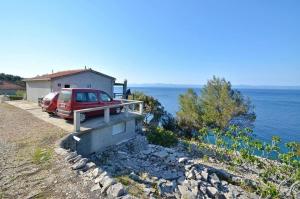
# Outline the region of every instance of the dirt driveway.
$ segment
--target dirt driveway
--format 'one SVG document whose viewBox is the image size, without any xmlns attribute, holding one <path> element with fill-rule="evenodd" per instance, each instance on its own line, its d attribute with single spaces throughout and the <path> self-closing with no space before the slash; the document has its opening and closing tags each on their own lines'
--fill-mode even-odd
<svg viewBox="0 0 300 199">
<path fill-rule="evenodd" d="M 7 101 L 8 104 L 12 105 L 21 109 L 25 110 L 33 115 L 38 118 L 46 122 L 54 125 L 68 132 L 72 132 L 73 130 L 73 124 L 71 123 L 69 123 L 62 119 L 54 116 L 49 116 L 49 114 L 45 112 L 42 112 L 41 107 L 38 106 L 37 103 L 31 102 L 24 100 L 18 100 L 16 101 Z"/>
<path fill-rule="evenodd" d="M 68 133 L 68 131 L 64 130 L 35 117 L 28 112 L 6 103 L 0 104 L 0 199 L 5 198 L 100 198 L 95 193 L 90 191 L 91 184 L 83 183 L 78 174 L 70 169 L 68 164 L 64 161 L 63 157 L 57 156 L 53 151 L 56 141 Z M 32 107 L 27 107 L 33 111 Z"/>
</svg>

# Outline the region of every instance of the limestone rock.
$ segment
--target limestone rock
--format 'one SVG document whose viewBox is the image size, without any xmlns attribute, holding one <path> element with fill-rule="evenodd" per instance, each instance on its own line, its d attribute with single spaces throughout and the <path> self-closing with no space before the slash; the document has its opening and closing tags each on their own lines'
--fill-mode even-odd
<svg viewBox="0 0 300 199">
<path fill-rule="evenodd" d="M 184 166 L 185 170 L 188 171 L 191 169 L 192 165 L 188 164 Z"/>
<path fill-rule="evenodd" d="M 207 189 L 205 185 L 204 184 L 200 184 L 199 189 L 204 195 L 206 193 L 206 189 Z"/>
<path fill-rule="evenodd" d="M 114 184 L 108 188 L 106 192 L 107 194 L 108 195 L 114 197 L 114 198 L 122 196 L 126 194 L 125 190 L 122 184 L 121 183 L 117 183 L 115 184 Z"/>
<path fill-rule="evenodd" d="M 130 178 L 135 181 L 138 182 L 142 182 L 142 179 L 137 175 L 133 172 L 131 172 L 129 176 L 129 178 Z"/>
<path fill-rule="evenodd" d="M 91 189 L 92 192 L 98 190 L 102 189 L 101 188 L 99 184 L 100 183 L 98 183 L 94 185 Z"/>
<path fill-rule="evenodd" d="M 187 162 L 188 158 L 186 157 L 182 157 L 178 159 L 178 163 L 183 163 Z"/>
<path fill-rule="evenodd" d="M 217 195 L 218 191 L 215 187 L 208 186 L 210 187 L 207 187 L 206 192 L 208 195 L 208 196 L 213 198 Z"/>
<path fill-rule="evenodd" d="M 79 155 L 75 156 L 75 157 L 68 160 L 69 163 L 75 163 L 79 161 L 80 159 L 81 161 L 82 156 L 80 155 Z"/>
<path fill-rule="evenodd" d="M 103 181 L 103 178 L 107 176 L 108 174 L 106 171 L 102 173 L 95 179 L 95 183 L 99 183 Z"/>
<path fill-rule="evenodd" d="M 177 183 L 181 185 L 185 180 L 185 178 L 186 177 L 182 176 L 181 177 L 177 179 Z"/>
<path fill-rule="evenodd" d="M 99 168 L 95 168 L 92 172 L 93 177 L 96 178 L 99 174 L 100 173 Z"/>
<path fill-rule="evenodd" d="M 158 189 L 159 193 L 161 196 L 166 195 L 173 192 L 175 188 L 177 185 L 176 181 L 167 181 L 167 182 L 159 184 Z"/>
<path fill-rule="evenodd" d="M 220 181 L 218 177 L 215 173 L 211 173 L 213 174 L 209 175 L 209 180 L 212 185 L 217 188 L 219 187 L 220 183 Z"/>
<path fill-rule="evenodd" d="M 203 179 L 203 180 L 207 181 L 208 179 L 208 175 L 209 175 L 207 171 L 208 170 L 203 170 L 202 172 L 201 170 L 201 175 Z"/>
<path fill-rule="evenodd" d="M 196 175 L 195 177 L 195 174 L 193 170 L 189 171 L 188 170 L 185 174 L 187 179 L 195 179 Z"/>
<path fill-rule="evenodd" d="M 88 170 L 96 167 L 96 164 L 93 162 L 88 162 L 86 165 L 86 169 Z"/>
<path fill-rule="evenodd" d="M 164 150 L 154 153 L 153 154 L 153 155 L 162 159 L 167 157 L 168 155 L 168 153 Z"/>
<path fill-rule="evenodd" d="M 74 170 L 77 170 L 83 168 L 86 164 L 88 160 L 87 158 L 84 158 L 80 160 L 70 167 Z"/>
<path fill-rule="evenodd" d="M 196 180 L 201 180 L 202 178 L 201 174 L 199 173 L 201 172 L 199 172 L 196 170 L 194 171 Z"/>
<path fill-rule="evenodd" d="M 189 189 L 187 186 L 182 185 L 178 185 L 178 189 L 181 195 L 181 199 L 186 199 L 184 198 L 192 199 L 196 199 L 197 197 L 197 195 L 190 190 Z"/>
<path fill-rule="evenodd" d="M 73 158 L 77 156 L 77 152 L 76 151 L 74 152 L 70 152 L 65 159 L 67 161 L 68 161 Z"/>
<path fill-rule="evenodd" d="M 107 178 L 106 176 L 103 180 L 102 186 L 103 184 L 101 191 L 102 194 L 105 193 L 110 186 L 116 184 L 116 181 L 114 179 L 107 176 Z"/>
<path fill-rule="evenodd" d="M 237 184 L 241 183 L 242 182 L 242 178 L 237 176 L 233 176 L 231 179 L 232 183 Z"/>
</svg>

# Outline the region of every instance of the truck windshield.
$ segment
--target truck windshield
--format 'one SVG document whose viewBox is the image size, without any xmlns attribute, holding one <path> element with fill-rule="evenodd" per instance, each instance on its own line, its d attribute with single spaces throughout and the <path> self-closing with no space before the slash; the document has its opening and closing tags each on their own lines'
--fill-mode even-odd
<svg viewBox="0 0 300 199">
<path fill-rule="evenodd" d="M 58 101 L 59 99 L 59 101 L 68 102 L 71 100 L 71 93 L 72 95 L 71 91 L 61 91 L 59 95 Z"/>
</svg>

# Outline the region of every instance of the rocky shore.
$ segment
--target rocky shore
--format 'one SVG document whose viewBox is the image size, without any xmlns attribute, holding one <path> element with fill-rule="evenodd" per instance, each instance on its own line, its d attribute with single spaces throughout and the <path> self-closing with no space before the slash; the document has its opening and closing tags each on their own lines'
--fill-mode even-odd
<svg viewBox="0 0 300 199">
<path fill-rule="evenodd" d="M 177 148 L 167 148 L 160 146 L 149 144 L 144 136 L 139 135 L 135 139 L 119 145 L 109 148 L 104 152 L 90 156 L 89 158 L 83 158 L 75 152 L 68 152 L 61 150 L 56 151 L 65 156 L 65 160 L 69 162 L 72 169 L 76 171 L 84 182 L 93 181 L 95 185 L 91 187 L 91 191 L 100 192 L 104 197 L 113 198 L 215 198 L 259 198 L 259 196 L 243 189 L 240 185 L 245 184 L 251 186 L 255 186 L 255 182 L 242 176 L 232 174 L 227 171 L 203 164 L 201 160 L 196 158 L 190 157 L 188 153 Z M 138 187 L 138 191 L 131 191 L 132 187 Z"/>
</svg>

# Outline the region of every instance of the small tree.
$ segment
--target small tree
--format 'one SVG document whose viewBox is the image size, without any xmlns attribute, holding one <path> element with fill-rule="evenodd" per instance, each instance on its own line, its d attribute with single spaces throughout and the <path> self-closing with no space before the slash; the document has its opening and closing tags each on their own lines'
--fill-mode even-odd
<svg viewBox="0 0 300 199">
<path fill-rule="evenodd" d="M 238 91 L 232 89 L 230 82 L 223 79 L 218 78 L 214 76 L 213 79 L 208 81 L 206 85 L 203 87 L 199 102 L 202 112 L 202 118 L 205 125 L 210 127 L 224 129 L 229 126 L 230 122 L 231 122 L 235 119 L 239 118 L 239 125 L 251 122 L 255 120 L 255 114 L 251 110 L 252 107 L 249 99 L 247 99 Z"/>
<path fill-rule="evenodd" d="M 151 96 L 145 95 L 144 93 L 140 92 L 134 92 L 133 95 L 135 100 L 139 100 L 144 102 L 144 114 L 145 116 L 144 121 L 144 125 L 147 126 L 158 126 L 161 119 L 161 118 L 164 114 L 165 113 L 164 108 L 158 100 Z"/>
<path fill-rule="evenodd" d="M 202 115 L 200 107 L 198 101 L 198 97 L 196 93 L 191 89 L 188 89 L 186 93 L 182 95 L 179 96 L 179 100 L 180 108 L 178 112 L 177 113 L 177 117 L 178 123 L 181 128 L 184 132 L 186 136 L 190 137 L 192 136 L 192 132 L 196 129 L 201 129 L 203 126 L 203 122 L 201 117 Z"/>
<path fill-rule="evenodd" d="M 172 114 L 171 114 L 166 111 L 165 111 L 161 118 L 161 125 L 164 129 L 175 132 L 178 130 L 178 127 L 176 119 L 174 118 Z"/>
</svg>

